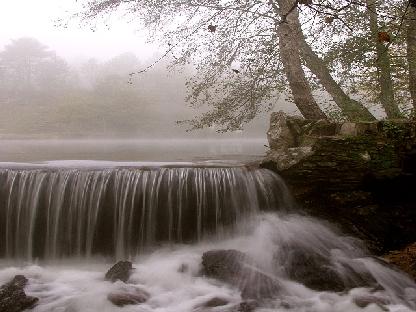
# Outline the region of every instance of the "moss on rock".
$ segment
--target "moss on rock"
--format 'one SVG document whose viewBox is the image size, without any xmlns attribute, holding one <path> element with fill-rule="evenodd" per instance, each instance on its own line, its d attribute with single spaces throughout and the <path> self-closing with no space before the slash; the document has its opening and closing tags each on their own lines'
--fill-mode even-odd
<svg viewBox="0 0 416 312">
<path fill-rule="evenodd" d="M 407 120 L 346 123 L 332 123 L 325 121 L 312 121 L 289 117 L 283 118 L 282 112 L 271 116 L 271 126 L 268 137 L 271 148 L 263 166 L 276 171 L 285 179 L 300 204 L 310 213 L 337 223 L 346 231 L 363 238 L 380 253 L 400 247 L 416 240 L 416 212 L 413 208 L 416 202 L 416 195 L 412 188 L 416 183 L 416 123 Z M 286 133 L 291 139 L 280 145 Z"/>
</svg>

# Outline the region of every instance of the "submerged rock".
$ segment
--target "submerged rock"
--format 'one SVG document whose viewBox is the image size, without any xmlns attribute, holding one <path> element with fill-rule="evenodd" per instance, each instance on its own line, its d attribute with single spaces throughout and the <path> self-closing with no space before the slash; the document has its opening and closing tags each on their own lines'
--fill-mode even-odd
<svg viewBox="0 0 416 312">
<path fill-rule="evenodd" d="M 214 278 L 232 285 L 240 289 L 242 298 L 258 299 L 275 297 L 280 292 L 281 288 L 280 284 L 274 279 L 262 272 L 256 267 L 251 259 L 245 254 L 236 250 L 213 250 L 204 253 L 202 257 L 203 274 L 209 277 Z"/>
<path fill-rule="evenodd" d="M 218 297 L 214 297 L 203 304 L 203 307 L 209 307 L 207 308 L 214 307 L 223 306 L 228 304 L 229 303 L 226 299 Z"/>
<path fill-rule="evenodd" d="M 105 279 L 114 282 L 118 280 L 125 282 L 129 279 L 131 273 L 132 267 L 132 263 L 128 261 L 119 261 L 109 269 L 105 275 Z"/>
<path fill-rule="evenodd" d="M 253 300 L 248 300 L 250 301 L 244 301 L 239 304 L 237 311 L 240 312 L 251 312 L 255 310 L 258 306 L 258 304 L 257 302 Z"/>
<path fill-rule="evenodd" d="M 382 310 L 387 311 L 389 310 L 386 307 L 384 307 L 390 303 L 387 299 L 375 296 L 367 295 L 369 296 L 363 296 L 355 297 L 353 300 L 356 305 L 361 308 L 366 308 L 369 304 L 374 304 L 381 308 Z"/>
<path fill-rule="evenodd" d="M 137 289 L 134 293 L 130 292 L 118 292 L 110 293 L 107 297 L 107 299 L 115 305 L 121 307 L 125 306 L 126 305 L 133 305 L 140 304 L 145 302 L 149 299 L 150 295 L 150 294 L 143 290 L 139 289 Z"/>
<path fill-rule="evenodd" d="M 256 308 L 260 307 L 259 302 L 255 300 L 249 300 L 251 299 L 240 302 L 239 304 L 235 305 L 229 310 L 226 311 L 233 312 L 253 312 Z"/>
<path fill-rule="evenodd" d="M 24 287 L 26 286 L 28 280 L 22 275 L 16 275 L 11 281 L 0 287 L 0 312 L 18 312 L 33 308 L 36 304 L 39 299 L 35 297 L 27 296 L 24 291 Z"/>
</svg>

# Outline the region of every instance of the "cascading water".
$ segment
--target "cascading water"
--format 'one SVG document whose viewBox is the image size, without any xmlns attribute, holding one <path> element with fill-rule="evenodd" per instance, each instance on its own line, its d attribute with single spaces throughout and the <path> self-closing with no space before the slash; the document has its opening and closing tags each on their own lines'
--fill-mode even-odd
<svg viewBox="0 0 416 312">
<path fill-rule="evenodd" d="M 411 279 L 368 254 L 358 241 L 338 234 L 328 226 L 314 219 L 297 213 L 292 209 L 290 196 L 282 180 L 271 171 L 243 166 L 199 166 L 186 164 L 181 166 L 162 166 L 150 165 L 123 167 L 109 166 L 62 166 L 58 164 L 47 166 L 21 166 L 11 164 L 0 169 L 0 259 L 0 285 L 17 274 L 23 274 L 30 280 L 25 292 L 41 299 L 33 311 L 173 311 L 237 311 L 242 294 L 238 287 L 201 275 L 201 257 L 204 252 L 215 249 L 243 251 L 253 262 L 249 266 L 279 285 L 279 291 L 269 298 L 259 301 L 257 311 L 306 311 L 310 312 L 363 311 L 413 311 L 416 307 L 416 286 Z M 132 259 L 135 269 L 128 283 L 104 281 L 103 274 L 115 257 Z M 135 292 L 138 288 L 146 290 L 151 297 L 143 304 L 116 307 L 106 299 L 110 292 Z M 214 298 L 222 298 L 223 306 L 207 307 L 206 302 Z"/>
<path fill-rule="evenodd" d="M 225 225 L 233 226 L 244 216 L 255 213 L 260 209 L 268 210 L 285 205 L 287 193 L 281 180 L 266 170 L 250 170 L 242 166 L 233 168 L 221 167 L 145 167 L 92 169 L 32 168 L 12 168 L 0 170 L 0 217 L 2 230 L 0 234 L 0 255 L 10 258 L 44 258 L 48 259 L 77 256 L 114 255 L 118 258 L 132 257 L 145 248 L 153 246 L 157 242 L 187 242 L 200 239 L 208 234 L 218 234 Z"/>
</svg>

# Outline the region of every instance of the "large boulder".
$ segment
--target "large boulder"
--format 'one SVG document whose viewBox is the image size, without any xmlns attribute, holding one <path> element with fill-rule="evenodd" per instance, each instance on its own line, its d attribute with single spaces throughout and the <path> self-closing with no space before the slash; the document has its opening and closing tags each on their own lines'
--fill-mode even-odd
<svg viewBox="0 0 416 312">
<path fill-rule="evenodd" d="M 26 286 L 28 280 L 22 275 L 16 275 L 11 281 L 0 287 L 0 312 L 18 312 L 33 308 L 36 304 L 39 299 L 35 297 L 27 296 L 24 291 L 24 287 Z"/>
<path fill-rule="evenodd" d="M 268 154 L 268 159 L 272 159 L 275 165 L 280 170 L 288 168 L 294 165 L 312 153 L 310 146 L 299 141 L 299 139 L 304 131 L 305 121 L 303 118 L 294 116 L 289 116 L 282 112 L 272 113 L 270 123 L 270 127 L 267 134 L 270 150 Z"/>
<path fill-rule="evenodd" d="M 377 288 L 378 284 L 372 275 L 368 273 L 361 263 L 348 264 L 339 262 L 335 263 L 330 259 L 330 255 L 323 255 L 310 250 L 303 249 L 296 246 L 292 246 L 291 250 L 287 255 L 283 265 L 289 278 L 293 280 L 301 283 L 311 289 L 319 291 L 332 291 L 337 292 L 346 291 L 358 287 L 368 287 Z"/>
<path fill-rule="evenodd" d="M 236 250 L 210 250 L 212 251 L 205 252 L 202 257 L 202 273 L 207 276 L 227 283 L 240 289 L 242 298 L 246 299 L 256 299 L 271 298 L 277 296 L 281 290 L 281 285 L 273 278 L 267 275 L 256 267 L 253 261 L 245 254 Z"/>
<path fill-rule="evenodd" d="M 250 263 L 250 259 L 243 253 L 239 251 L 235 250 L 210 250 L 212 251 L 205 252 L 202 257 L 203 273 L 206 275 L 231 284 L 234 284 L 236 280 L 240 279 L 245 263 Z"/>
<path fill-rule="evenodd" d="M 130 276 L 132 268 L 132 263 L 128 261 L 119 261 L 109 269 L 105 275 L 105 279 L 109 281 L 114 282 L 118 280 L 120 280 L 124 282 L 127 282 Z"/>
<path fill-rule="evenodd" d="M 295 135 L 290 127 L 290 125 L 287 121 L 288 117 L 286 114 L 281 111 L 273 114 L 270 120 L 270 127 L 267 133 L 268 140 L 271 148 L 277 150 L 285 150 L 296 145 L 296 139 Z"/>
</svg>

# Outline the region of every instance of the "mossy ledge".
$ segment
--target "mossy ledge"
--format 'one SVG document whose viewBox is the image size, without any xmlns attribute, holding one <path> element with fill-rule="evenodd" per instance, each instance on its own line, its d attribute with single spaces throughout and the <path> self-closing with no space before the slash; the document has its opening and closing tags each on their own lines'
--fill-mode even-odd
<svg viewBox="0 0 416 312">
<path fill-rule="evenodd" d="M 369 248 L 380 254 L 397 249 L 416 241 L 416 125 L 414 121 L 404 120 L 345 123 L 306 120 L 298 117 L 289 117 L 280 112 L 272 114 L 270 128 L 268 132 L 270 151 L 261 166 L 273 170 L 282 176 L 291 189 L 299 205 L 308 213 L 335 223 L 345 232 L 359 237 L 367 241 Z"/>
</svg>

